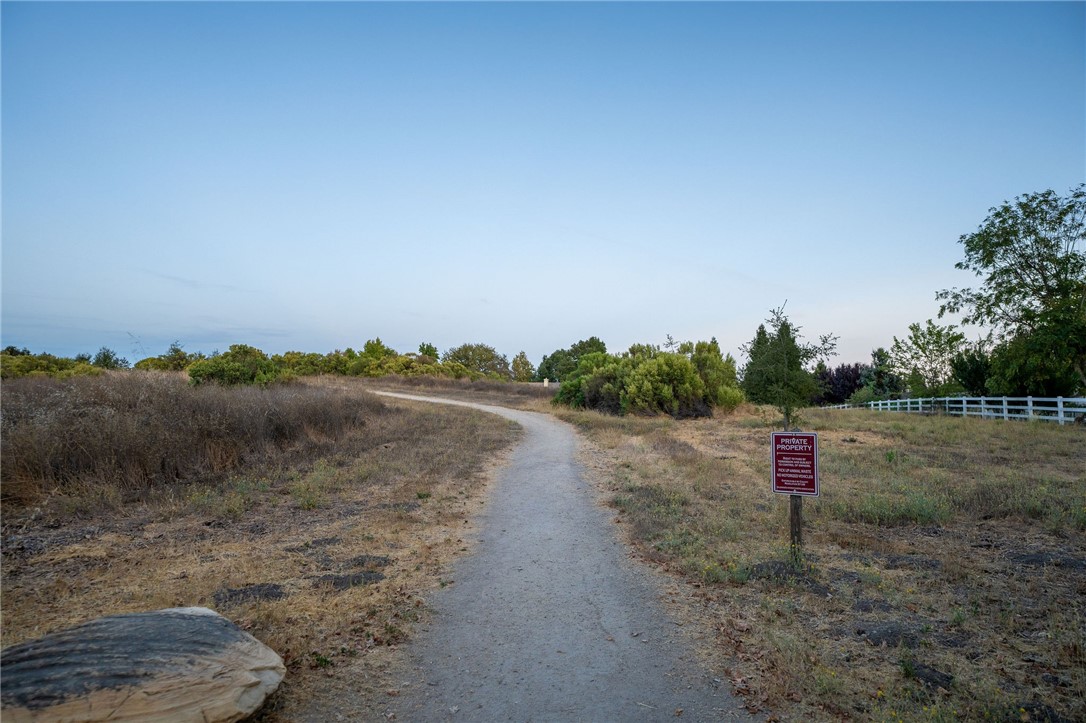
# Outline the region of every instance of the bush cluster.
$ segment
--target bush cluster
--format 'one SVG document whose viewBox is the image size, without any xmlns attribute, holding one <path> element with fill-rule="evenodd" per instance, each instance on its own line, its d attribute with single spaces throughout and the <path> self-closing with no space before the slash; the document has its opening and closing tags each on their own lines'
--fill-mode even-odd
<svg viewBox="0 0 1086 723">
<path fill-rule="evenodd" d="M 485 344 L 463 344 L 440 355 L 432 344 L 421 343 L 418 353 L 399 353 L 377 338 L 366 342 L 360 352 L 350 348 L 324 354 L 293 351 L 269 356 L 259 349 L 243 344 L 232 345 L 227 352 L 215 352 L 208 356 L 201 353 L 187 353 L 177 341 L 164 354 L 139 360 L 134 366 L 135 370 L 186 372 L 194 385 L 213 383 L 224 385 L 265 385 L 300 377 L 326 374 L 366 377 L 400 376 L 407 377 L 425 376 L 461 380 L 530 380 L 535 372 L 523 351 L 514 359 L 516 370 L 512 369 L 506 357 Z M 126 369 L 129 363 L 104 346 L 93 358 L 88 354 L 69 359 L 45 353 L 36 355 L 25 349 L 7 347 L 0 354 L 0 373 L 4 379 L 29 376 L 63 378 L 80 375 L 97 375 L 111 369 Z"/>
<path fill-rule="evenodd" d="M 617 355 L 594 351 L 581 356 L 576 368 L 567 374 L 554 401 L 574 407 L 593 409 L 612 414 L 665 414 L 678 418 L 711 416 L 714 407 L 730 411 L 745 400 L 738 387 L 735 362 L 730 355 L 724 357 L 715 338 L 708 342 L 681 344 L 678 351 L 664 351 L 653 345 L 635 345 L 627 352 Z"/>
<path fill-rule="evenodd" d="M 127 368 L 128 362 L 109 349 L 103 346 L 93 358 L 88 354 L 80 354 L 73 358 L 58 357 L 47 353 L 33 354 L 28 349 L 9 346 L 0 351 L 0 378 L 9 379 L 24 377 L 50 377 L 63 379 L 78 376 L 93 376 L 101 374 L 106 370 Z"/>
</svg>

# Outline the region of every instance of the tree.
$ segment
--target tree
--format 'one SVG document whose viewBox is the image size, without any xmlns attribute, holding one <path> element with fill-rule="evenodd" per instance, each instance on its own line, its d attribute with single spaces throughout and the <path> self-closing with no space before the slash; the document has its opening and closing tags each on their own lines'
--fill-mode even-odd
<svg viewBox="0 0 1086 723">
<path fill-rule="evenodd" d="M 127 359 L 121 357 L 110 348 L 103 346 L 95 355 L 91 363 L 93 366 L 104 369 L 126 369 L 130 366 Z"/>
<path fill-rule="evenodd" d="M 749 360 L 743 369 L 741 387 L 751 402 L 774 405 L 783 415 L 785 428 L 790 427 L 796 409 L 808 405 L 820 389 L 808 366 L 832 354 L 836 347 L 837 336 L 823 335 L 816 344 L 800 343 L 799 327 L 794 327 L 785 314 L 783 306 L 770 312 L 769 329 L 763 324 L 757 329 L 754 339 L 742 347 Z"/>
<path fill-rule="evenodd" d="M 907 380 L 910 393 L 915 397 L 941 396 L 961 390 L 953 378 L 951 361 L 961 351 L 966 337 L 953 325 L 942 327 L 935 324 L 929 319 L 922 328 L 917 322 L 909 325 L 909 336 L 902 340 L 894 337 L 890 352 L 891 362 L 896 372 Z"/>
<path fill-rule="evenodd" d="M 546 378 L 554 381 L 562 381 L 577 368 L 581 358 L 592 353 L 606 353 L 607 349 L 605 343 L 595 336 L 579 341 L 567 349 L 560 349 L 543 358 L 536 372 L 536 378 L 539 382 Z"/>
<path fill-rule="evenodd" d="M 375 360 L 380 360 L 389 357 L 397 356 L 397 352 L 383 343 L 381 339 L 378 337 L 372 340 L 367 340 L 363 346 L 362 355 Z"/>
<path fill-rule="evenodd" d="M 1001 381 L 996 385 L 1014 391 L 1066 387 L 1066 379 L 1074 379 L 1072 391 L 1086 389 L 1086 248 L 1086 184 L 1079 185 L 1062 198 L 1050 190 L 1016 197 L 1014 201 L 989 210 L 989 215 L 975 233 L 960 236 L 966 258 L 954 266 L 984 279 L 979 289 L 952 289 L 939 292 L 940 314 L 961 312 L 965 323 L 992 326 L 998 344 L 992 355 L 992 375 Z"/>
<path fill-rule="evenodd" d="M 541 361 L 536 373 L 537 382 L 547 379 L 553 381 L 562 381 L 578 367 L 568 349 L 558 349 L 549 355 L 545 355 Z"/>
<path fill-rule="evenodd" d="M 424 342 L 418 346 L 418 353 L 423 356 L 436 360 L 440 357 L 440 353 L 435 345 Z"/>
<path fill-rule="evenodd" d="M 877 400 L 898 399 L 906 391 L 904 382 L 893 370 L 890 354 L 885 348 L 879 347 L 872 351 L 870 365 L 865 367 L 861 372 L 861 388 L 848 398 L 849 403 L 856 404 Z"/>
<path fill-rule="evenodd" d="M 535 369 L 523 350 L 514 357 L 512 364 L 512 375 L 514 380 L 520 382 L 531 382 L 535 375 Z"/>
<path fill-rule="evenodd" d="M 816 404 L 840 404 L 845 402 L 857 391 L 863 387 L 864 374 L 871 368 L 867 365 L 859 363 L 849 364 L 842 364 L 832 369 L 826 366 L 823 362 L 819 362 L 815 371 L 816 378 L 821 388 L 820 394 L 812 401 Z"/>
<path fill-rule="evenodd" d="M 213 382 L 224 385 L 255 384 L 263 386 L 272 381 L 278 376 L 278 371 L 274 364 L 262 350 L 243 344 L 233 344 L 227 352 L 194 362 L 187 369 L 192 384 L 197 385 L 208 382 Z"/>
<path fill-rule="evenodd" d="M 739 386 L 735 359 L 729 354 L 724 357 L 715 336 L 708 342 L 700 341 L 695 344 L 684 342 L 679 348 L 683 350 L 689 349 L 687 353 L 704 385 L 706 398 L 710 405 L 730 410 L 742 403 L 743 399 Z"/>
<path fill-rule="evenodd" d="M 458 363 L 463 365 L 467 370 L 493 378 L 506 379 L 512 379 L 512 374 L 508 360 L 505 356 L 498 353 L 493 347 L 479 343 L 468 343 L 446 351 L 442 358 L 442 363 Z"/>
<path fill-rule="evenodd" d="M 155 357 L 150 357 L 140 360 L 134 365 L 136 369 L 163 371 L 182 371 L 190 364 L 204 358 L 204 354 L 197 352 L 191 355 L 184 351 L 183 346 L 179 341 L 174 341 L 165 353 Z"/>
<path fill-rule="evenodd" d="M 628 352 L 618 355 L 598 351 L 582 354 L 576 368 L 563 379 L 555 401 L 579 408 L 589 408 L 612 414 L 667 414 L 677 418 L 711 416 L 714 407 L 730 411 L 744 401 L 743 393 L 737 388 L 735 363 L 731 356 L 724 358 L 714 338 L 711 342 L 683 343 L 688 352 L 665 352 L 652 345 L 633 345 Z"/>
<path fill-rule="evenodd" d="M 967 394 L 974 396 L 984 396 L 988 394 L 988 381 L 991 371 L 991 361 L 981 342 L 957 353 L 951 360 L 951 369 L 954 380 L 963 387 Z"/>
</svg>

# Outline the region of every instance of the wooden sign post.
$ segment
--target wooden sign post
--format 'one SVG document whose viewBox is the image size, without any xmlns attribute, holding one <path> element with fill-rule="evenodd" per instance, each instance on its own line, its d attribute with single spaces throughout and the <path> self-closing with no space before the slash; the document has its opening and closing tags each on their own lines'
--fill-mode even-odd
<svg viewBox="0 0 1086 723">
<path fill-rule="evenodd" d="M 807 496 L 817 497 L 819 493 L 818 448 L 816 433 L 789 432 L 773 432 L 772 437 L 772 488 L 774 493 L 790 495 L 790 549 L 794 564 L 799 561 L 802 542 L 802 497 Z"/>
</svg>

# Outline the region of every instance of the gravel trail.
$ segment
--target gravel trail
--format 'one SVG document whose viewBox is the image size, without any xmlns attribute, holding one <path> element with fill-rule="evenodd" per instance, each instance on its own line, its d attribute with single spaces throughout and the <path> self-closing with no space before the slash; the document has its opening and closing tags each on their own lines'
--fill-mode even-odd
<svg viewBox="0 0 1086 723">
<path fill-rule="evenodd" d="M 432 626 L 421 630 L 408 652 L 414 676 L 390 708 L 401 721 L 621 721 L 750 719 L 729 689 L 699 667 L 682 632 L 661 609 L 659 587 L 648 570 L 631 561 L 613 529 L 613 514 L 596 503 L 596 491 L 584 480 L 576 458 L 577 441 L 573 427 L 541 414 L 471 403 L 388 393 L 399 398 L 464 405 L 497 414 L 520 423 L 526 433 L 499 477 L 483 516 L 480 542 L 474 553 L 454 565 L 453 584 L 437 592 L 431 602 L 435 610 Z"/>
</svg>

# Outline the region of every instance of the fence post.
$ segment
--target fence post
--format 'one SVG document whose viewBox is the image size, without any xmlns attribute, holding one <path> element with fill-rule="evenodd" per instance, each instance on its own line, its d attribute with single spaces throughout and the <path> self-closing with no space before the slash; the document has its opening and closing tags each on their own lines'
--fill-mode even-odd
<svg viewBox="0 0 1086 723">
<path fill-rule="evenodd" d="M 1005 395 L 1003 398 L 1003 417 L 1004 421 L 1008 420 L 1008 400 Z"/>
<path fill-rule="evenodd" d="M 1032 421 L 1033 419 L 1033 400 L 1032 396 L 1027 396 L 1027 420 Z"/>
<path fill-rule="evenodd" d="M 961 408 L 962 406 L 961 414 L 964 418 L 968 418 L 968 408 L 966 398 L 964 395 L 961 399 Z"/>
<path fill-rule="evenodd" d="M 1064 412 L 1063 399 L 1065 399 L 1061 396 L 1057 398 L 1057 405 L 1058 423 L 1063 426 L 1064 423 Z"/>
</svg>

